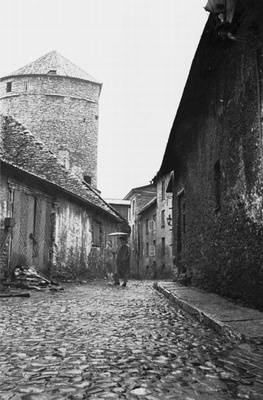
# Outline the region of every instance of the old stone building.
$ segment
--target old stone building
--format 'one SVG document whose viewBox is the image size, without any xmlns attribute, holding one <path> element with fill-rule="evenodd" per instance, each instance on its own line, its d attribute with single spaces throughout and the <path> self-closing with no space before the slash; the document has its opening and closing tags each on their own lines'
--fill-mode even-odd
<svg viewBox="0 0 263 400">
<path fill-rule="evenodd" d="M 171 131 L 162 163 L 158 175 L 158 179 L 174 170 L 173 207 L 174 255 L 180 278 L 187 282 L 226 296 L 242 299 L 253 305 L 263 307 L 263 217 L 262 213 L 263 191 L 262 173 L 263 163 L 262 123 L 263 113 L 262 96 L 263 88 L 263 4 L 260 0 L 235 1 L 230 23 L 227 9 L 222 8 L 220 13 L 211 13 L 198 46 Z"/>
<path fill-rule="evenodd" d="M 54 50 L 35 61 L 0 79 L 0 109 L 3 115 L 13 116 L 42 141 L 62 160 L 66 168 L 71 170 L 80 177 L 83 177 L 96 188 L 97 180 L 97 162 L 98 128 L 99 111 L 98 106 L 102 84 Z"/>
<path fill-rule="evenodd" d="M 129 230 L 129 226 L 123 217 L 100 197 L 97 188 L 98 103 L 102 84 L 56 52 L 52 51 L 30 64 L 0 79 L 0 106 L 1 114 L 0 148 L 1 164 L 0 227 L 0 274 L 10 274 L 16 265 L 33 266 L 47 275 L 62 277 L 74 277 L 79 276 L 94 277 L 103 276 L 105 249 L 108 233 Z"/>
<path fill-rule="evenodd" d="M 158 267 L 156 261 L 156 232 L 157 228 L 156 224 L 157 200 L 156 202 L 156 195 L 152 200 L 145 205 L 138 213 L 138 239 L 140 242 L 139 247 L 140 251 L 139 256 L 139 277 L 143 279 L 156 279 L 161 274 L 158 274 Z"/>
<path fill-rule="evenodd" d="M 124 200 L 129 200 L 131 205 L 130 208 L 130 212 L 128 221 L 130 226 L 131 232 L 130 240 L 131 250 L 131 276 L 134 278 L 140 278 L 140 271 L 141 241 L 139 236 L 140 232 L 139 223 L 139 219 L 138 215 L 142 208 L 150 201 L 156 196 L 156 187 L 152 184 L 147 185 L 134 188 L 125 196 Z"/>
<path fill-rule="evenodd" d="M 173 276 L 173 234 L 172 217 L 173 179 L 173 173 L 168 173 L 168 174 L 154 180 L 156 186 L 157 192 L 156 221 L 156 262 L 159 276 L 164 278 L 165 277 L 167 278 Z"/>
<path fill-rule="evenodd" d="M 156 279 L 173 278 L 175 271 L 173 260 L 173 229 L 172 224 L 173 172 L 166 175 L 153 178 L 153 184 L 155 188 L 155 196 L 143 206 L 135 209 L 134 223 L 137 228 L 131 229 L 138 233 L 135 238 L 137 242 L 137 254 L 138 262 L 137 269 L 139 278 L 152 278 Z"/>
<path fill-rule="evenodd" d="M 10 275 L 16 265 L 33 266 L 46 275 L 61 278 L 90 277 L 102 277 L 104 273 L 104 260 L 105 248 L 108 234 L 119 230 L 124 231 L 128 229 L 128 224 L 119 214 L 98 195 L 97 191 L 66 168 L 54 153 L 21 124 L 12 117 L 1 117 L 0 154 L 1 169 L 0 192 L 0 276 Z"/>
</svg>

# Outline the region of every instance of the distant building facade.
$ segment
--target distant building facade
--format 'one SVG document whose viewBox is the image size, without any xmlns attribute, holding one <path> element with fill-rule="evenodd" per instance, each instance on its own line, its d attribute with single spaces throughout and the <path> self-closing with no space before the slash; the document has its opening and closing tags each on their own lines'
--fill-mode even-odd
<svg viewBox="0 0 263 400">
<path fill-rule="evenodd" d="M 156 223 L 156 216 L 157 202 L 155 196 L 151 201 L 144 206 L 138 213 L 138 231 L 139 229 L 138 237 L 140 242 L 139 246 L 140 250 L 139 259 L 139 277 L 143 279 L 156 279 L 158 276 L 158 267 L 156 261 L 156 232 L 157 228 Z"/>
<path fill-rule="evenodd" d="M 0 79 L 0 110 L 3 115 L 12 116 L 29 129 L 35 136 L 49 147 L 59 158 L 66 168 L 84 179 L 93 186 L 97 186 L 97 156 L 98 138 L 99 100 L 102 84 L 54 50 L 35 61 Z"/>
<path fill-rule="evenodd" d="M 115 199 L 111 198 L 106 198 L 105 201 L 110 205 L 124 218 L 128 221 L 130 213 L 130 200 Z"/>
<path fill-rule="evenodd" d="M 158 269 L 158 276 L 165 278 L 171 278 L 174 272 L 173 257 L 173 216 L 172 208 L 173 198 L 173 173 L 168 174 L 163 176 L 155 181 L 157 192 L 156 224 L 156 261 Z"/>
<path fill-rule="evenodd" d="M 156 196 L 156 187 L 152 184 L 134 188 L 125 196 L 124 200 L 129 200 L 131 205 L 130 209 L 130 213 L 128 221 L 130 226 L 131 232 L 130 240 L 131 250 L 131 263 L 130 261 L 131 269 L 131 277 L 136 278 L 140 278 L 140 267 L 141 241 L 139 235 L 140 235 L 139 222 L 138 214 L 144 206 Z"/>
</svg>

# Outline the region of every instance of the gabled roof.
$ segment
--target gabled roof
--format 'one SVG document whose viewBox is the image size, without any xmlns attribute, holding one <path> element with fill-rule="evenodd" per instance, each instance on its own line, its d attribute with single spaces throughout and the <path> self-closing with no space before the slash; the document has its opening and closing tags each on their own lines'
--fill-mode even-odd
<svg viewBox="0 0 263 400">
<path fill-rule="evenodd" d="M 124 197 L 124 200 L 129 200 L 132 195 L 138 193 L 150 194 L 154 195 L 156 193 L 156 189 L 155 185 L 151 184 L 150 185 L 146 185 L 138 187 L 131 189 L 129 193 Z"/>
<path fill-rule="evenodd" d="M 155 205 L 157 205 L 157 198 L 156 196 L 146 204 L 138 213 L 138 214 L 142 214 L 149 209 Z"/>
<path fill-rule="evenodd" d="M 105 198 L 104 200 L 108 203 L 110 204 L 130 206 L 130 200 L 126 200 L 113 198 Z"/>
<path fill-rule="evenodd" d="M 51 185 L 56 187 L 60 192 L 64 192 L 71 196 L 88 205 L 98 208 L 103 212 L 105 212 L 121 222 L 124 219 L 112 207 L 103 200 L 95 190 L 64 167 L 53 152 L 48 149 L 42 142 L 36 139 L 34 135 L 23 126 L 11 117 L 3 117 L 4 121 L 1 134 L 2 138 L 0 152 L 0 160 L 5 163 L 14 167 Z"/>
<path fill-rule="evenodd" d="M 13 76 L 28 75 L 46 75 L 49 73 L 53 75 L 62 76 L 84 80 L 96 83 L 101 84 L 100 82 L 91 76 L 83 70 L 61 55 L 55 51 L 51 51 L 38 59 L 13 72 L 5 77 Z"/>
</svg>

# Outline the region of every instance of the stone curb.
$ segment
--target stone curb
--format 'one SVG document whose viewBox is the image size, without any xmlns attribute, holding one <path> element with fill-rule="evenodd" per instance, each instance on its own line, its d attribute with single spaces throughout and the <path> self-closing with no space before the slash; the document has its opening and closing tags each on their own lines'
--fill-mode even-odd
<svg viewBox="0 0 263 400">
<path fill-rule="evenodd" d="M 245 336 L 238 332 L 228 325 L 218 320 L 214 317 L 209 314 L 204 312 L 193 305 L 178 297 L 173 293 L 172 293 L 166 289 L 161 285 L 156 282 L 153 285 L 154 289 L 161 293 L 167 298 L 179 306 L 183 310 L 189 314 L 193 316 L 201 323 L 211 328 L 220 335 L 225 337 L 233 342 L 242 342 L 246 341 Z"/>
</svg>

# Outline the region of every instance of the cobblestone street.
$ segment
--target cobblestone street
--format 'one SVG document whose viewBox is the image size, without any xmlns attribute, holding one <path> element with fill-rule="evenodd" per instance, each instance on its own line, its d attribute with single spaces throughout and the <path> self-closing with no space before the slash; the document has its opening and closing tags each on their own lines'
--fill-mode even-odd
<svg viewBox="0 0 263 400">
<path fill-rule="evenodd" d="M 1 299 L 0 340 L 0 400 L 97 399 L 145 399 L 150 400 L 161 399 L 210 400 L 229 399 L 263 399 L 263 354 L 261 349 L 253 349 L 248 344 L 234 345 L 202 325 L 173 305 L 152 287 L 152 282 L 129 282 L 127 287 L 108 286 L 106 280 L 80 285 L 66 285 L 64 292 L 31 292 L 31 298 L 11 298 Z"/>
</svg>

